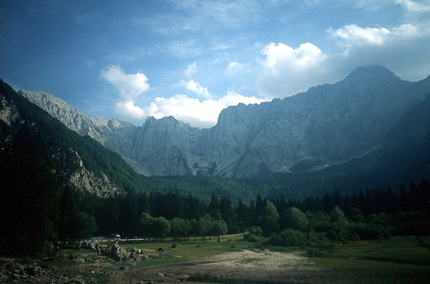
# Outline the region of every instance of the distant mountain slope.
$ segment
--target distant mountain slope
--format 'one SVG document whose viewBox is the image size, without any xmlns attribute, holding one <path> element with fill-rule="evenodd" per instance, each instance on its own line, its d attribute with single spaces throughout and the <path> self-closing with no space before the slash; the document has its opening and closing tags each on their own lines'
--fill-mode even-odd
<svg viewBox="0 0 430 284">
<path fill-rule="evenodd" d="M 417 182 L 423 178 L 430 178 L 430 93 L 425 100 L 406 111 L 396 124 L 385 133 L 378 147 L 366 154 L 352 159 L 339 165 L 334 165 L 318 171 L 294 174 L 286 173 L 278 173 L 262 180 L 272 189 L 268 193 L 268 197 L 276 197 L 281 195 L 288 198 L 303 198 L 309 196 L 320 196 L 327 192 L 333 192 L 336 188 L 339 193 L 350 195 L 359 191 L 378 186 L 384 189 L 391 187 L 396 193 L 401 185 L 407 187 L 411 180 Z"/>
<path fill-rule="evenodd" d="M 150 176 L 193 175 L 228 177 L 247 177 L 266 176 L 271 173 L 305 173 L 344 163 L 354 158 L 369 154 L 380 147 L 386 134 L 398 121 L 406 111 L 423 100 L 430 91 L 430 78 L 414 83 L 401 80 L 392 71 L 380 66 L 358 67 L 343 80 L 335 84 L 313 87 L 305 93 L 256 105 L 240 105 L 224 109 L 220 114 L 217 125 L 209 129 L 197 129 L 169 117 L 157 120 L 151 117 L 138 127 L 125 122 L 98 117 L 89 119 L 81 112 L 72 108 L 64 102 L 46 93 L 21 91 L 20 94 L 42 107 L 69 127 L 82 135 L 89 135 L 107 147 L 121 154 L 130 165 L 139 173 Z"/>
<path fill-rule="evenodd" d="M 48 147 L 40 150 L 49 152 L 50 163 L 55 174 L 56 183 L 60 186 L 70 183 L 82 192 L 104 197 L 109 197 L 134 191 L 145 191 L 141 176 L 135 173 L 123 160 L 118 154 L 107 149 L 89 137 L 82 137 L 66 127 L 59 121 L 37 106 L 17 94 L 4 82 L 0 80 L 0 135 L 1 151 L 6 151 L 24 124 L 29 125 L 30 136 L 43 140 L 39 147 Z M 2 153 L 13 157 L 20 153 Z M 60 108 L 54 108 L 59 112 L 63 110 L 63 114 L 70 113 Z M 8 187 L 2 183 L 1 187 Z"/>
</svg>

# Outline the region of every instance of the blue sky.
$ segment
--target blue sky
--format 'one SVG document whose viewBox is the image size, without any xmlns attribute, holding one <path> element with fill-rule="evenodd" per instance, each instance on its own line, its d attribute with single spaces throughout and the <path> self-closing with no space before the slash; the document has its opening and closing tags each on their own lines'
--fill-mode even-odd
<svg viewBox="0 0 430 284">
<path fill-rule="evenodd" d="M 0 0 L 0 77 L 17 90 L 45 91 L 61 98 L 74 107 L 80 109 L 90 117 L 100 115 L 141 125 L 149 115 L 158 118 L 170 115 L 195 127 L 210 127 L 214 125 L 221 110 L 230 105 L 256 103 L 294 95 L 319 84 L 334 83 L 342 79 L 358 66 L 378 64 L 387 67 L 404 80 L 417 81 L 430 76 L 430 1 L 394 0 L 311 0 L 295 1 L 291 0 L 239 1 L 155 0 L 123 1 Z"/>
</svg>

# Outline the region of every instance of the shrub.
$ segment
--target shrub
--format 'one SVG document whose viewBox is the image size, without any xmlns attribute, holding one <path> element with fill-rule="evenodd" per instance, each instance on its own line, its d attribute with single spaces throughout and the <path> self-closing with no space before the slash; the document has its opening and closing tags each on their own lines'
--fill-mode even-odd
<svg viewBox="0 0 430 284">
<path fill-rule="evenodd" d="M 245 234 L 244 236 L 244 240 L 251 242 L 258 243 L 258 242 L 262 242 L 264 241 L 264 237 L 262 236 L 257 235 L 253 234 L 249 233 L 251 234 Z"/>
<path fill-rule="evenodd" d="M 308 247 L 312 247 L 308 251 L 308 255 L 313 256 L 322 256 L 334 250 L 335 246 L 323 233 L 318 233 L 311 230 L 308 234 L 297 230 L 287 229 L 278 234 L 272 234 L 269 243 L 276 246 L 291 246 Z"/>
<path fill-rule="evenodd" d="M 386 239 L 390 237 L 391 235 L 388 228 L 372 224 L 360 223 L 356 223 L 351 226 L 351 227 L 353 231 L 354 232 L 358 235 L 361 240 L 373 240 Z"/>
</svg>

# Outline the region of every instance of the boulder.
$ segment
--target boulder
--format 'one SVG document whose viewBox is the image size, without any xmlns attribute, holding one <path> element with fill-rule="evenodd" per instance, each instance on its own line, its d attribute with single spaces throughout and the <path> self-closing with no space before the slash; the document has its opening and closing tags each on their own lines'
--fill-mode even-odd
<svg viewBox="0 0 430 284">
<path fill-rule="evenodd" d="M 113 260 L 117 261 L 126 262 L 135 262 L 140 260 L 141 258 L 138 253 L 139 250 L 135 247 L 127 249 L 121 247 L 117 244 L 114 244 L 111 249 L 110 256 Z"/>
</svg>

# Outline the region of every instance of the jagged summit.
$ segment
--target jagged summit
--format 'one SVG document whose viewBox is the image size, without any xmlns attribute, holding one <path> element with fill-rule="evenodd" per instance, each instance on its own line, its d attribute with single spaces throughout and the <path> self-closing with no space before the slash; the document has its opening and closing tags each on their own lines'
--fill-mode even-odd
<svg viewBox="0 0 430 284">
<path fill-rule="evenodd" d="M 372 65 L 368 66 L 362 66 L 358 67 L 349 74 L 346 78 L 347 79 L 360 77 L 367 76 L 376 78 L 387 79 L 400 79 L 399 77 L 395 75 L 392 71 L 383 66 L 377 65 Z"/>
</svg>

